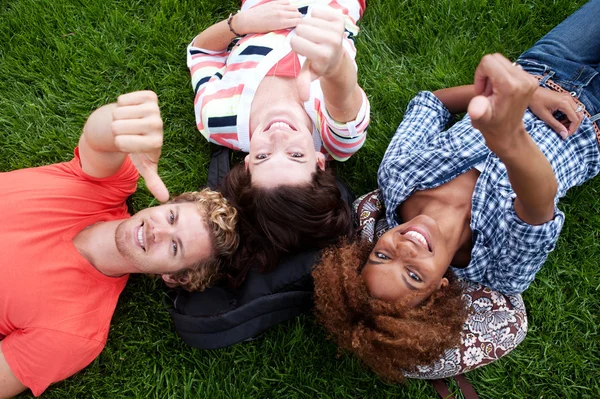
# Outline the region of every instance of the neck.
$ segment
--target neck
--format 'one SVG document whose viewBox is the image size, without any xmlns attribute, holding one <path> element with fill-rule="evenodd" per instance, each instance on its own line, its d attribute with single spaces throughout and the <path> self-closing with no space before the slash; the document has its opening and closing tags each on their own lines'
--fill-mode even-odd
<svg viewBox="0 0 600 399">
<path fill-rule="evenodd" d="M 129 267 L 129 263 L 120 254 L 116 247 L 115 236 L 116 228 L 123 220 L 113 220 L 115 221 L 100 222 L 88 227 L 77 234 L 73 239 L 73 244 L 80 254 L 94 266 L 99 271 L 103 274 L 112 277 L 117 277 L 134 271 Z"/>
<path fill-rule="evenodd" d="M 470 260 L 471 240 L 470 220 L 471 216 L 471 211 L 470 206 L 454 206 L 442 201 L 433 201 L 426 199 L 418 202 L 419 198 L 413 198 L 418 201 L 406 201 L 400 208 L 400 215 L 403 221 L 410 220 L 419 215 L 427 215 L 436 221 L 447 247 L 449 256 L 448 263 L 457 266 L 466 266 Z"/>
</svg>

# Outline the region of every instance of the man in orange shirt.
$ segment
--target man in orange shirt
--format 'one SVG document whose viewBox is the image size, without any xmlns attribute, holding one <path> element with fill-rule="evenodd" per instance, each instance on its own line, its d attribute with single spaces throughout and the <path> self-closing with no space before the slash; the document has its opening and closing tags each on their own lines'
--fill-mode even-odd
<svg viewBox="0 0 600 399">
<path fill-rule="evenodd" d="M 0 219 L 2 223 L 0 236 L 0 398 L 11 397 L 29 388 L 37 397 L 52 383 L 68 377 L 88 365 L 102 350 L 106 342 L 110 320 L 129 273 L 160 274 L 171 285 L 179 284 L 189 289 L 203 288 L 217 272 L 220 258 L 231 254 L 237 246 L 236 212 L 218 193 L 210 191 L 184 194 L 163 205 L 143 210 L 129 218 L 125 199 L 135 191 L 139 174 L 143 176 L 150 191 L 162 202 L 169 200 L 169 194 L 157 171 L 163 138 L 162 122 L 156 94 L 148 91 L 123 94 L 115 104 L 105 105 L 91 114 L 86 123 L 73 160 L 64 163 L 0 173 Z"/>
</svg>

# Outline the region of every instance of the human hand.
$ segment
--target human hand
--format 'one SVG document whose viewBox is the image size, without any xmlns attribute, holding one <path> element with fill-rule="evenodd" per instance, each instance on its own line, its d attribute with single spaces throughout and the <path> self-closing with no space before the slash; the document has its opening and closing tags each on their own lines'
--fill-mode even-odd
<svg viewBox="0 0 600 399">
<path fill-rule="evenodd" d="M 274 0 L 246 10 L 241 11 L 234 16 L 231 22 L 231 26 L 234 31 L 241 35 L 255 33 L 265 33 L 282 29 L 292 28 L 298 25 L 302 19 L 302 15 L 295 6 L 291 5 L 289 0 Z"/>
<path fill-rule="evenodd" d="M 148 190 L 161 202 L 169 201 L 169 192 L 157 172 L 163 139 L 163 123 L 161 118 L 157 95 L 151 91 L 139 91 L 118 96 L 117 105 L 113 112 L 111 128 L 114 136 L 114 143 L 119 151 L 127 153 L 140 174 L 145 179 Z"/>
<path fill-rule="evenodd" d="M 323 77 L 327 78 L 336 74 L 342 65 L 346 53 L 342 45 L 345 28 L 345 19 L 341 12 L 328 7 L 313 9 L 311 17 L 303 19 L 296 28 L 296 35 L 291 40 L 291 47 L 298 54 L 307 58 L 297 78 L 297 82 L 300 98 L 306 102 L 309 98 L 310 83 L 314 80 Z"/>
<path fill-rule="evenodd" d="M 577 112 L 577 103 L 573 97 L 568 93 L 559 93 L 539 86 L 533 94 L 529 107 L 534 114 L 545 122 L 563 139 L 565 139 L 576 131 L 583 119 L 583 112 Z M 565 115 L 566 119 L 561 120 L 555 119 L 554 113 L 558 111 Z"/>
<path fill-rule="evenodd" d="M 525 131 L 522 119 L 526 109 L 534 92 L 538 87 L 537 82 L 534 78 L 500 54 L 491 54 L 483 57 L 475 72 L 474 85 L 476 95 L 469 104 L 468 111 L 472 121 L 472 125 L 482 133 L 489 148 L 500 157 L 508 152 L 515 146 L 515 142 Z"/>
</svg>

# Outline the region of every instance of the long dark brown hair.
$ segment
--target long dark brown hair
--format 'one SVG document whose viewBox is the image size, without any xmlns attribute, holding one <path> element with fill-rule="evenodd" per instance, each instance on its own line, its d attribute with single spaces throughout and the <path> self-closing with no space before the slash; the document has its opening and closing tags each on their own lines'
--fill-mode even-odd
<svg viewBox="0 0 600 399">
<path fill-rule="evenodd" d="M 237 208 L 239 215 L 240 244 L 237 252 L 232 257 L 228 267 L 230 283 L 235 286 L 242 282 L 251 267 L 261 272 L 267 272 L 273 270 L 281 259 L 291 254 L 308 249 L 326 247 L 337 242 L 340 236 L 350 235 L 352 228 L 351 210 L 342 197 L 334 176 L 331 172 L 318 169 L 313 173 L 310 183 L 292 186 L 282 185 L 267 189 L 251 185 L 251 176 L 243 164 L 235 166 L 225 178 L 220 188 L 221 193 Z"/>
</svg>

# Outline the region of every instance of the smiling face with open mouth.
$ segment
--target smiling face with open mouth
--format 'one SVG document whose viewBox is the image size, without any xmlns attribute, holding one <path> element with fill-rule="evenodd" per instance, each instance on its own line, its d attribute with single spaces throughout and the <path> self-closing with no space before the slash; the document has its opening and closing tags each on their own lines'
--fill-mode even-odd
<svg viewBox="0 0 600 399">
<path fill-rule="evenodd" d="M 378 240 L 361 273 L 371 296 L 383 300 L 393 302 L 401 300 L 405 300 L 408 306 L 415 307 L 436 290 L 448 284 L 448 280 L 444 277 L 451 260 L 447 247 L 437 223 L 431 217 L 421 215 L 387 232 Z"/>
<path fill-rule="evenodd" d="M 312 123 L 302 108 L 299 113 L 296 109 L 278 109 L 274 108 L 272 112 L 268 112 L 253 132 L 250 143 L 249 154 L 245 159 L 246 167 L 250 172 L 253 184 L 266 188 L 270 188 L 284 184 L 289 185 L 299 185 L 310 182 L 311 176 L 318 168 L 325 169 L 325 160 L 323 155 L 315 150 L 310 128 Z"/>
<path fill-rule="evenodd" d="M 145 209 L 118 225 L 115 235 L 115 241 L 119 252 L 138 272 L 153 274 L 169 274 L 174 273 L 211 256 L 212 252 L 212 246 L 209 233 L 203 218 L 195 203 L 172 203 Z"/>
</svg>

